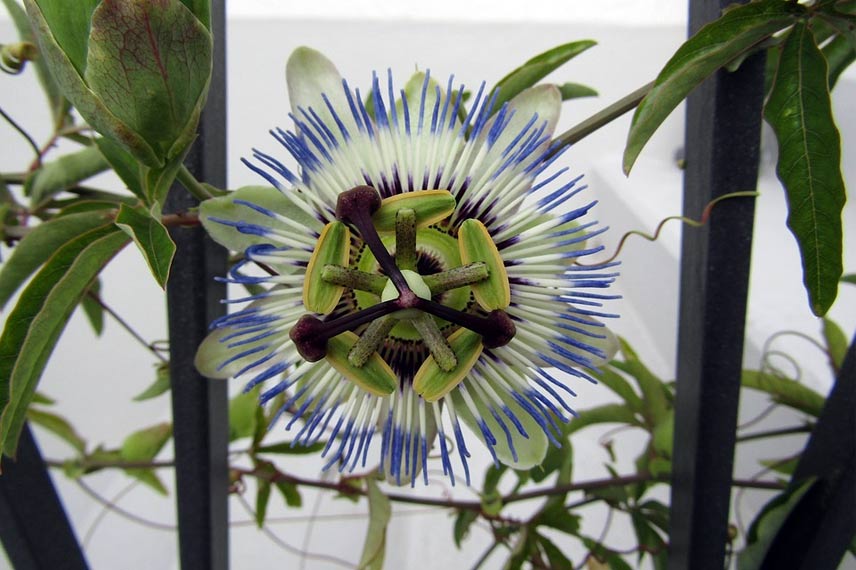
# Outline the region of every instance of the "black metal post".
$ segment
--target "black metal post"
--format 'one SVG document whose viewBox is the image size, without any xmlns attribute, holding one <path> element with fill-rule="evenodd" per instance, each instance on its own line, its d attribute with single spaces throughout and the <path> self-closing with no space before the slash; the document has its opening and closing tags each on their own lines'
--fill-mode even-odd
<svg viewBox="0 0 856 570">
<path fill-rule="evenodd" d="M 88 565 L 65 512 L 29 426 L 25 424 L 19 443 L 16 462 L 3 456 L 0 480 L 0 537 L 9 560 L 16 570 L 36 570 L 50 568 L 61 568 L 71 570 L 86 570 Z"/>
<path fill-rule="evenodd" d="M 193 362 L 196 349 L 207 333 L 208 322 L 224 312 L 219 300 L 225 296 L 225 286 L 214 281 L 214 277 L 226 273 L 226 252 L 209 239 L 201 227 L 177 227 L 170 232 L 178 248 L 167 288 L 170 346 L 170 366 L 176 464 L 176 486 L 179 533 L 179 558 L 182 569 L 226 570 L 228 563 L 228 401 L 226 382 L 210 382 L 196 371 Z M 207 105 L 201 118 L 198 138 L 185 162 L 188 168 L 198 179 L 220 187 L 226 187 L 226 121 L 225 0 L 213 0 L 211 10 L 212 30 L 214 37 L 214 68 Z M 169 212 L 185 211 L 198 203 L 182 187 L 175 185 L 171 191 L 164 209 Z"/>
<path fill-rule="evenodd" d="M 821 570 L 837 568 L 856 534 L 856 338 L 854 338 L 834 386 L 792 478 L 791 486 L 796 486 L 815 477 L 813 485 L 789 514 L 770 547 L 761 566 L 762 570 L 789 568 L 797 570 Z"/>
<path fill-rule="evenodd" d="M 706 229 L 684 231 L 682 241 L 675 430 L 676 438 L 673 461 L 669 569 L 722 570 L 724 563 L 740 383 L 754 209 L 754 199 L 744 198 L 724 201 L 713 214 Z M 687 102 L 684 215 L 697 219 L 707 203 L 718 196 L 737 191 L 755 190 L 757 180 L 763 87 L 763 56 L 752 56 L 734 73 L 719 72 L 693 92 Z M 731 0 L 690 0 L 690 35 L 718 16 Z"/>
</svg>

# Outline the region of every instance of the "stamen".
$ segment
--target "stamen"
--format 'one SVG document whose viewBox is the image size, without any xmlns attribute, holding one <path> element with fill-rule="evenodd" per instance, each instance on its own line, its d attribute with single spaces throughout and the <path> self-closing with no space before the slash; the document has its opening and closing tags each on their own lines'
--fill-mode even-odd
<svg viewBox="0 0 856 570">
<path fill-rule="evenodd" d="M 379 296 L 381 295 L 388 281 L 387 277 L 377 274 L 373 274 L 354 269 L 336 265 L 325 265 L 321 274 L 321 278 L 329 283 L 342 286 L 353 289 L 369 292 Z"/>
<path fill-rule="evenodd" d="M 414 210 L 407 208 L 403 208 L 396 213 L 395 237 L 396 241 L 395 260 L 396 265 L 402 270 L 407 270 L 416 271 L 417 252 L 416 249 L 416 215 Z"/>
<path fill-rule="evenodd" d="M 376 352 L 397 322 L 393 316 L 386 315 L 370 323 L 357 342 L 351 349 L 348 355 L 348 359 L 351 364 L 357 367 L 362 367 L 368 360 L 373 353 Z"/>
<path fill-rule="evenodd" d="M 483 262 L 476 262 L 438 273 L 429 275 L 424 275 L 423 279 L 425 283 L 430 289 L 432 296 L 457 288 L 472 284 L 488 278 L 489 272 L 487 265 Z"/>
<path fill-rule="evenodd" d="M 516 333 L 516 328 L 513 322 L 506 312 L 502 310 L 491 311 L 486 317 L 481 317 L 456 310 L 433 301 L 421 299 L 416 307 L 436 316 L 464 327 L 483 336 L 482 342 L 486 348 L 497 348 L 508 344 Z"/>
<path fill-rule="evenodd" d="M 430 315 L 423 313 L 417 318 L 415 318 L 410 321 L 414 327 L 418 331 L 438 366 L 445 372 L 451 372 L 458 364 L 457 358 L 451 347 L 434 320 Z"/>
</svg>

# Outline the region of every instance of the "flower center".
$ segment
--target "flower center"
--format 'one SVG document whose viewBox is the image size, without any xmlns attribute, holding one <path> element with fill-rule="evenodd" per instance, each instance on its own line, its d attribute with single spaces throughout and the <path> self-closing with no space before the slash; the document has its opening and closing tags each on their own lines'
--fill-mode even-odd
<svg viewBox="0 0 856 570">
<path fill-rule="evenodd" d="M 361 310 L 323 321 L 313 315 L 304 315 L 289 333 L 304 360 L 316 361 L 328 355 L 327 342 L 335 336 L 364 327 L 359 338 L 349 332 L 354 341 L 347 355 L 347 366 L 338 357 L 333 364 L 348 377 L 361 374 L 360 369 L 374 357 L 391 331 L 407 325 L 431 353 L 420 369 L 435 367 L 458 383 L 474 364 L 471 339 L 461 345 L 470 353 L 459 355 L 441 331 L 437 323 L 449 322 L 482 337 L 478 347 L 496 348 L 507 344 L 515 334 L 514 324 L 504 310 L 507 304 L 485 307 L 487 316 L 462 311 L 470 297 L 469 290 L 494 292 L 493 298 L 507 297 L 508 283 L 499 255 L 483 225 L 481 233 L 469 231 L 470 238 L 457 242 L 468 263 L 425 275 L 418 274 L 418 259 L 428 254 L 448 262 L 461 260 L 450 235 L 427 228 L 454 212 L 455 200 L 448 191 L 428 190 L 397 195 L 382 201 L 376 190 L 364 185 L 340 194 L 335 215 L 342 221 L 330 223 L 320 237 L 309 263 L 304 288 L 304 303 L 308 309 L 327 314 L 332 312 L 346 288 L 353 290 Z M 343 221 L 354 227 L 367 247 L 354 267 L 337 264 L 349 257 L 350 235 Z M 391 235 L 383 239 L 380 234 L 394 234 L 394 255 L 387 250 Z M 447 292 L 453 292 L 444 303 L 436 302 Z M 421 238 L 423 250 L 417 251 L 417 240 Z"/>
</svg>

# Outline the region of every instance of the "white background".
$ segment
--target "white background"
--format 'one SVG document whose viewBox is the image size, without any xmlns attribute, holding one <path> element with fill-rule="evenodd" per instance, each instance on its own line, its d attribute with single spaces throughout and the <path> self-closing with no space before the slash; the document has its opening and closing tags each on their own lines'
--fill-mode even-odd
<svg viewBox="0 0 856 570">
<path fill-rule="evenodd" d="M 591 38 L 600 44 L 552 76 L 552 80 L 584 82 L 599 90 L 600 98 L 565 103 L 560 131 L 652 79 L 683 39 L 686 15 L 684 1 L 529 1 L 524 4 L 487 2 L 306 2 L 231 2 L 228 42 L 229 104 L 229 187 L 259 182 L 238 160 L 254 146 L 278 151 L 266 131 L 273 126 L 288 126 L 283 64 L 294 46 L 311 45 L 329 55 L 352 85 L 366 89 L 373 70 L 392 68 L 400 83 L 417 67 L 442 78 L 451 73 L 471 87 L 484 80 L 490 84 L 536 53 L 568 41 Z M 71 322 L 47 368 L 40 389 L 58 400 L 57 410 L 69 417 L 89 441 L 115 447 L 129 431 L 170 419 L 168 395 L 147 403 L 127 403 L 153 380 L 153 360 L 110 321 L 104 338 L 96 340 L 79 314 Z M 591 194 L 602 201 L 596 216 L 613 229 L 603 240 L 609 252 L 623 232 L 633 229 L 651 231 L 660 219 L 680 212 L 681 174 L 673 160 L 683 143 L 682 113 L 679 109 L 648 145 L 629 179 L 620 174 L 620 157 L 630 117 L 625 117 L 583 141 L 565 155 L 562 163 L 586 174 Z M 782 193 L 769 166 L 773 150 L 765 144 L 766 167 L 761 177 L 749 315 L 746 366 L 757 367 L 761 344 L 776 331 L 792 328 L 817 337 L 819 326 L 806 307 L 795 244 L 785 229 Z M 679 225 L 671 225 L 656 245 L 632 237 L 622 255 L 620 318 L 613 327 L 628 338 L 657 373 L 673 378 Z M 174 533 L 143 528 L 103 509 L 57 472 L 56 480 L 93 568 L 169 568 L 177 565 Z M 365 503 L 355 505 L 307 490 L 302 511 L 280 509 L 278 496 L 272 498 L 271 516 L 290 519 L 270 524 L 278 539 L 295 548 L 357 563 L 365 529 Z M 451 543 L 451 517 L 445 512 L 426 513 L 419 507 L 397 504 L 387 543 L 387 568 L 465 568 L 471 566 L 487 544 L 487 530 L 475 527 L 460 552 Z M 137 252 L 130 247 L 112 263 L 104 277 L 104 297 L 148 339 L 165 338 L 164 297 L 147 274 Z M 317 557 L 298 558 L 243 521 L 251 519 L 233 497 L 232 568 L 240 569 L 272 564 L 310 568 L 342 567 Z M 0 76 L 0 104 L 42 141 L 49 135 L 49 126 L 31 72 L 19 78 Z M 604 476 L 605 453 L 597 440 L 605 430 L 590 429 L 575 441 L 575 480 Z M 135 487 L 119 500 L 120 507 L 167 525 L 175 521 L 171 499 L 157 499 L 149 489 Z M 799 358 L 806 371 L 804 381 L 822 392 L 830 387 L 822 356 L 804 342 L 791 339 L 776 345 Z M 4 123 L 0 125 L 0 171 L 20 170 L 30 159 L 16 134 Z M 750 477 L 757 469 L 757 459 L 779 457 L 797 447 L 797 439 L 772 450 L 757 444 L 740 451 L 736 474 Z M 836 109 L 844 131 L 845 175 L 854 181 L 855 112 L 839 104 Z M 831 314 L 852 336 L 856 311 L 856 288 L 844 286 Z M 92 476 L 91 486 L 111 498 L 127 488 L 127 478 L 112 474 Z M 574 384 L 580 395 L 575 405 L 581 409 L 611 400 L 603 389 Z M 435 484 L 417 494 L 474 498 L 474 492 L 461 486 L 450 490 L 438 473 Z M 616 450 L 629 470 L 641 439 L 625 433 L 617 438 Z M 635 544 L 626 521 L 618 517 L 608 542 L 627 549 Z M 316 478 L 321 461 L 312 457 L 286 463 L 286 470 Z M 38 433 L 46 457 L 69 457 L 69 450 L 51 436 Z M 740 417 L 747 420 L 767 405 L 764 397 L 746 398 Z M 854 100 L 853 69 L 836 91 L 836 101 Z M 856 248 L 848 235 L 845 269 L 856 269 Z M 768 495 L 752 494 L 742 503 L 746 513 L 762 504 Z M 556 537 L 578 564 L 582 550 L 575 543 Z M 603 520 L 593 515 L 587 519 L 586 532 L 597 537 Z M 792 425 L 797 419 L 783 414 L 772 418 L 772 425 Z M 845 227 L 854 227 L 856 213 L 851 203 L 845 215 Z M 9 41 L 11 26 L 0 21 L 0 42 Z M 486 567 L 500 568 L 505 556 L 496 555 Z M 521 505 L 516 511 L 522 518 L 534 505 Z M 171 471 L 162 471 L 162 478 L 171 485 Z M 314 512 L 320 515 L 313 524 L 305 522 Z M 484 453 L 476 464 L 487 465 Z M 484 470 L 475 468 L 477 482 Z M 254 500 L 251 486 L 246 497 Z"/>
</svg>

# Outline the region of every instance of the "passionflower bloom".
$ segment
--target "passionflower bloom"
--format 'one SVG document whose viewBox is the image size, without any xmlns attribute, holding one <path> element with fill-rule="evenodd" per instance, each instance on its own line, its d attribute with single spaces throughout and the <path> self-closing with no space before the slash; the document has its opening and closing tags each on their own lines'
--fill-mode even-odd
<svg viewBox="0 0 856 570">
<path fill-rule="evenodd" d="M 584 187 L 563 168 L 548 173 L 558 153 L 550 146 L 562 99 L 556 86 L 531 87 L 497 110 L 482 84 L 464 113 L 464 88 L 449 78 L 445 88 L 421 72 L 397 92 L 390 74 L 384 85 L 375 75 L 366 100 L 343 80 L 332 63 L 317 51 L 300 47 L 287 62 L 287 81 L 295 130 L 270 132 L 298 164 L 295 171 L 270 154 L 256 150 L 246 164 L 273 186 L 245 188 L 202 204 L 201 220 L 214 239 L 244 256 L 228 275 L 229 282 L 271 286 L 263 292 L 238 300 L 247 306 L 215 321 L 197 356 L 197 368 L 211 378 L 245 378 L 247 390 L 266 382 L 261 402 L 277 401 L 280 412 L 290 415 L 286 428 L 295 428 L 294 444 L 308 445 L 326 438 L 323 456 L 342 472 L 376 459 L 379 440 L 380 468 L 392 482 L 428 480 L 428 453 L 437 444 L 443 469 L 454 484 L 458 461 L 469 484 L 468 444 L 462 422 L 485 444 L 495 462 L 528 469 L 543 460 L 550 441 L 559 446 L 560 423 L 569 421 L 573 377 L 592 380 L 587 370 L 606 362 L 616 342 L 600 321 L 604 301 L 614 298 L 603 292 L 615 278 L 610 265 L 583 265 L 579 259 L 601 249 L 585 242 L 602 231 L 586 216 L 596 202 L 575 200 Z"/>
</svg>

